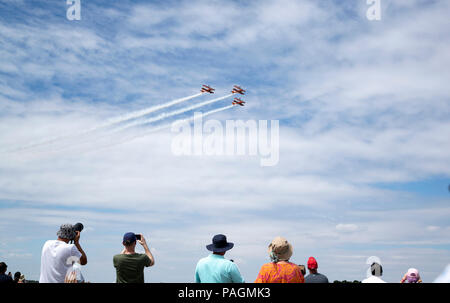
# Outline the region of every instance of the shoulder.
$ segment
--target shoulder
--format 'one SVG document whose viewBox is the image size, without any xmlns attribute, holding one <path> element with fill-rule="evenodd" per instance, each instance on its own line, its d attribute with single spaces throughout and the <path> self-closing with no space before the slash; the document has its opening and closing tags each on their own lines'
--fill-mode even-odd
<svg viewBox="0 0 450 303">
<path fill-rule="evenodd" d="M 197 265 L 202 265 L 202 264 L 210 262 L 210 258 L 208 257 L 203 257 L 205 258 L 201 258 L 197 263 Z"/>
<path fill-rule="evenodd" d="M 197 263 L 196 268 L 196 272 L 198 271 L 202 271 L 205 266 L 206 262 L 207 264 L 208 259 L 206 256 L 205 258 L 201 258 Z"/>
<path fill-rule="evenodd" d="M 0 281 L 4 281 L 9 282 L 7 281 L 12 281 L 12 278 L 8 275 L 4 274 L 0 274 Z"/>
<path fill-rule="evenodd" d="M 113 262 L 114 266 L 118 265 L 123 259 L 123 255 L 121 254 L 117 254 L 113 256 Z"/>
<path fill-rule="evenodd" d="M 50 246 L 54 245 L 56 241 L 57 240 L 48 240 L 44 243 L 43 247 L 44 249 L 49 247 Z"/>
<path fill-rule="evenodd" d="M 117 254 L 113 256 L 114 263 L 115 262 L 119 262 L 123 261 L 127 259 L 130 259 L 130 256 L 125 254 Z"/>
<path fill-rule="evenodd" d="M 225 259 L 224 259 L 221 261 L 223 265 L 227 267 L 227 268 L 231 270 L 235 270 L 239 268 L 238 267 L 237 264 L 229 260 Z"/>
<path fill-rule="evenodd" d="M 121 254 L 117 254 L 113 256 L 113 258 L 114 260 L 119 259 L 124 255 Z"/>
<path fill-rule="evenodd" d="M 232 261 L 224 258 L 213 258 L 209 256 L 199 260 L 198 265 L 199 266 L 206 264 L 220 267 L 223 270 L 230 271 L 235 270 L 238 268 L 236 264 Z"/>
<path fill-rule="evenodd" d="M 372 276 L 367 278 L 363 280 L 362 279 L 362 283 L 381 283 L 379 282 L 383 283 L 385 281 L 383 281 L 377 277 L 376 276 Z"/>
<path fill-rule="evenodd" d="M 44 248 L 53 249 L 60 252 L 66 252 L 70 251 L 73 252 L 76 250 L 78 251 L 75 245 L 74 244 L 70 244 L 62 241 L 56 240 L 49 240 L 44 244 Z"/>
<path fill-rule="evenodd" d="M 289 263 L 286 263 L 286 267 L 290 267 L 296 270 L 300 270 L 300 267 L 296 264 L 291 262 L 287 262 Z"/>
<path fill-rule="evenodd" d="M 74 244 L 70 244 L 62 241 L 56 240 L 49 240 L 48 242 L 47 240 L 48 246 L 54 247 L 55 249 L 72 250 L 75 248 L 76 250 L 76 246 Z"/>
<path fill-rule="evenodd" d="M 62 244 L 64 248 L 64 249 L 69 250 L 70 250 L 71 254 L 72 255 L 81 257 L 81 253 L 78 249 L 75 244 L 70 244 L 64 243 Z"/>
<path fill-rule="evenodd" d="M 328 280 L 327 276 L 323 274 L 319 274 L 319 275 L 323 282 L 328 282 Z"/>
<path fill-rule="evenodd" d="M 148 261 L 151 259 L 145 254 L 139 254 L 138 257 L 139 260 Z"/>
<path fill-rule="evenodd" d="M 261 266 L 261 271 L 265 271 L 270 270 L 276 266 L 276 264 L 272 263 L 266 263 Z"/>
</svg>

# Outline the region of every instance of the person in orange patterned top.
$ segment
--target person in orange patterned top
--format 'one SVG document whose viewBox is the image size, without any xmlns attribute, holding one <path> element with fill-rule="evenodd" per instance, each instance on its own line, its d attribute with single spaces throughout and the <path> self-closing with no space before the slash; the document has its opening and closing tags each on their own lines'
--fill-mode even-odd
<svg viewBox="0 0 450 303">
<path fill-rule="evenodd" d="M 272 262 L 263 265 L 254 283 L 304 283 L 304 277 L 299 266 L 296 264 L 289 262 L 289 260 L 293 253 L 293 249 L 291 244 L 286 239 L 281 237 L 276 237 L 268 247 L 269 256 Z"/>
</svg>

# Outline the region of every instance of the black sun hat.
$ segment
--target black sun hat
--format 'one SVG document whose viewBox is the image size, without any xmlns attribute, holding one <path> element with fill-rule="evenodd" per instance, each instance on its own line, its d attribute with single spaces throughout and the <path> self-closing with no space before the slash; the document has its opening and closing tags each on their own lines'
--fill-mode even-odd
<svg viewBox="0 0 450 303">
<path fill-rule="evenodd" d="M 217 234 L 219 235 L 215 235 L 212 240 L 212 244 L 207 245 L 206 247 L 209 251 L 218 252 L 224 252 L 233 248 L 234 244 L 235 243 L 227 242 L 226 236 L 221 234 Z"/>
</svg>

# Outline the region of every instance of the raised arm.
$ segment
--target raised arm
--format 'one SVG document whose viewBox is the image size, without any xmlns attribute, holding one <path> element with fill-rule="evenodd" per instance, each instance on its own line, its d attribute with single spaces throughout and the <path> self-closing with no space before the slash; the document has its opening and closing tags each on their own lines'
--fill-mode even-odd
<svg viewBox="0 0 450 303">
<path fill-rule="evenodd" d="M 85 253 L 81 247 L 79 243 L 80 236 L 80 232 L 78 231 L 77 230 L 77 234 L 74 240 L 74 244 L 80 253 L 81 253 L 80 262 L 81 265 L 86 265 L 87 263 L 87 257 Z"/>
<path fill-rule="evenodd" d="M 145 254 L 149 257 L 150 261 L 151 261 L 149 266 L 153 266 L 155 263 L 154 257 L 153 256 L 149 248 L 143 235 L 141 233 L 141 240 L 138 240 L 138 241 L 143 247 L 145 251 Z"/>
</svg>

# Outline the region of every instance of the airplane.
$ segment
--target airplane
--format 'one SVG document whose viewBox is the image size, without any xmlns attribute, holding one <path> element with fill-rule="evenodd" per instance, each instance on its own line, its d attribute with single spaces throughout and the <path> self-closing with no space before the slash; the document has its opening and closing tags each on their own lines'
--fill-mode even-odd
<svg viewBox="0 0 450 303">
<path fill-rule="evenodd" d="M 240 87 L 236 85 L 235 84 L 231 92 L 234 93 L 238 93 L 243 95 L 245 94 L 245 90 Z"/>
<path fill-rule="evenodd" d="M 211 86 L 205 85 L 203 85 L 201 89 L 202 94 L 204 92 L 205 92 L 213 94 L 215 90 L 216 89 L 209 87 Z"/>
<path fill-rule="evenodd" d="M 245 103 L 246 102 L 238 98 L 234 98 L 233 103 L 232 101 L 232 105 L 237 105 L 244 106 Z"/>
</svg>

